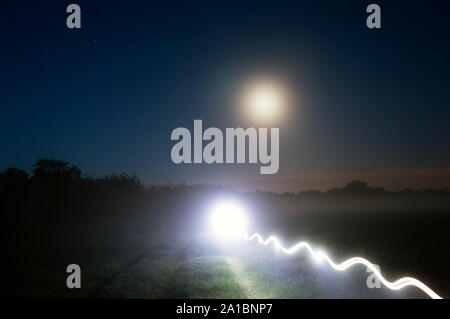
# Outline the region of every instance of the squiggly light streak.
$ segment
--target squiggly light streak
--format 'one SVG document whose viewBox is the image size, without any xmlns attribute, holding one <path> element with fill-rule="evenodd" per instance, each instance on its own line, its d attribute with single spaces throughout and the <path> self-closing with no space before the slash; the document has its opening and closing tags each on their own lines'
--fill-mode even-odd
<svg viewBox="0 0 450 319">
<path fill-rule="evenodd" d="M 414 286 L 420 289 L 433 299 L 443 299 L 439 295 L 426 285 L 417 279 L 410 277 L 404 277 L 399 279 L 394 282 L 390 282 L 384 278 L 379 270 L 370 262 L 368 260 L 361 257 L 353 257 L 339 264 L 336 263 L 328 256 L 323 252 L 314 250 L 309 243 L 302 241 L 289 248 L 285 248 L 276 237 L 272 236 L 264 240 L 260 234 L 256 233 L 251 236 L 246 235 L 246 239 L 250 241 L 254 240 L 256 237 L 260 244 L 267 245 L 272 242 L 278 250 L 279 249 L 286 254 L 292 254 L 305 247 L 309 252 L 317 261 L 326 260 L 331 267 L 339 271 L 343 271 L 356 264 L 362 264 L 369 268 L 382 283 L 391 290 L 399 290 L 407 286 Z"/>
</svg>

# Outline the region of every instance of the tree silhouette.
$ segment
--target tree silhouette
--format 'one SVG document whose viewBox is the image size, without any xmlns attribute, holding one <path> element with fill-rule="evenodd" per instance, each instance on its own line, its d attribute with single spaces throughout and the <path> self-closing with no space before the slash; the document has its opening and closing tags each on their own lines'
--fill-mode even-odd
<svg viewBox="0 0 450 319">
<path fill-rule="evenodd" d="M 357 192 L 362 192 L 372 189 L 366 185 L 368 185 L 367 182 L 359 180 L 355 180 L 348 183 L 342 188 L 350 192 L 359 193 Z"/>
<path fill-rule="evenodd" d="M 76 165 L 69 165 L 69 162 L 53 159 L 42 158 L 37 160 L 33 165 L 33 179 L 40 182 L 72 183 L 75 182 L 80 181 L 82 172 Z"/>
</svg>

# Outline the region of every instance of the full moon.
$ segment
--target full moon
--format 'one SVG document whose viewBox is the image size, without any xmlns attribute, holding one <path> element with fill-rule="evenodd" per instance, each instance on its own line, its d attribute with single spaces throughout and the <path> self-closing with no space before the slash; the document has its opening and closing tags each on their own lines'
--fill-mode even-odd
<svg viewBox="0 0 450 319">
<path fill-rule="evenodd" d="M 286 104 L 286 94 L 278 84 L 267 81 L 256 83 L 250 86 L 245 90 L 244 95 L 243 106 L 249 119 L 262 123 L 275 122 L 280 118 L 284 111 Z"/>
</svg>

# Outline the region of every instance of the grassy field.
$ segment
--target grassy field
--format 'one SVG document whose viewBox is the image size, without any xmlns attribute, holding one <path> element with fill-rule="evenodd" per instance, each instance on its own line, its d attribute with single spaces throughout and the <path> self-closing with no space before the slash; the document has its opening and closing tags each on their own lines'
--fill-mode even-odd
<svg viewBox="0 0 450 319">
<path fill-rule="evenodd" d="M 118 239 L 115 235 L 115 241 L 98 241 L 90 245 L 83 244 L 78 248 L 56 254 L 54 250 L 47 252 L 54 259 L 38 262 L 40 266 L 17 277 L 16 287 L 22 287 L 18 294 L 28 297 L 84 298 L 421 298 L 426 296 L 414 288 L 407 288 L 398 292 L 393 292 L 384 288 L 367 289 L 366 280 L 369 275 L 364 267 L 357 266 L 345 273 L 334 271 L 325 264 L 316 263 L 305 250 L 295 255 L 287 256 L 268 246 L 262 246 L 254 242 L 243 241 L 232 246 L 224 246 L 207 238 L 196 238 L 139 236 Z M 69 290 L 65 286 L 65 265 L 77 262 L 82 268 L 82 289 Z"/>
<path fill-rule="evenodd" d="M 0 174 L 0 210 L 2 214 L 2 283 L 0 293 L 1 297 L 110 298 L 421 298 L 426 296 L 416 288 L 406 288 L 396 292 L 381 288 L 368 289 L 366 281 L 370 273 L 361 265 L 344 272 L 336 272 L 325 264 L 317 264 L 305 251 L 288 257 L 269 247 L 246 241 L 232 247 L 223 246 L 201 235 L 212 230 L 206 222 L 212 206 L 225 197 L 244 205 L 248 215 L 248 231 L 260 233 L 265 236 L 278 235 L 287 247 L 303 239 L 324 251 L 338 263 L 355 256 L 361 256 L 379 265 L 384 276 L 391 281 L 407 275 L 421 280 L 443 297 L 450 296 L 450 255 L 448 230 L 450 226 L 450 191 L 446 189 L 392 192 L 369 186 L 364 181 L 353 181 L 341 187 L 322 192 L 314 191 L 280 194 L 261 192 L 244 193 L 225 186 L 199 185 L 144 185 L 134 176 L 112 174 L 97 178 L 83 177 L 80 170 L 66 162 L 44 159 L 33 164 L 33 176 L 19 169 L 8 169 Z M 70 290 L 66 286 L 66 267 L 71 264 L 79 264 L 82 272 L 81 289 Z"/>
<path fill-rule="evenodd" d="M 305 251 L 287 257 L 272 247 L 246 241 L 231 247 L 201 236 L 207 228 L 208 206 L 223 196 L 223 190 L 188 188 L 169 188 L 161 190 L 146 191 L 136 186 L 119 187 L 113 182 L 109 187 L 87 184 L 75 192 L 70 187 L 67 191 L 69 202 L 61 200 L 58 206 L 52 196 L 44 197 L 48 190 L 37 196 L 38 186 L 29 191 L 28 200 L 21 200 L 21 196 L 5 197 L 10 219 L 0 234 L 3 245 L 2 266 L 5 270 L 0 289 L 0 295 L 8 297 L 103 298 L 420 298 L 428 297 L 416 288 L 409 287 L 396 292 L 383 288 L 368 289 L 366 281 L 370 273 L 362 266 L 356 266 L 345 272 L 337 272 L 325 264 L 316 263 Z M 234 198 L 248 206 L 250 232 L 257 231 L 265 236 L 276 235 L 284 240 L 285 247 L 304 239 L 324 251 L 338 263 L 355 256 L 362 256 L 381 267 L 381 271 L 388 280 L 392 281 L 404 276 L 416 277 L 444 297 L 450 296 L 450 274 L 447 269 L 450 262 L 448 231 L 450 227 L 450 202 L 447 191 L 427 193 L 401 194 L 387 192 L 382 195 L 338 195 L 317 193 L 300 195 L 251 194 L 233 193 Z M 66 267 L 70 264 L 79 264 L 82 271 L 82 289 L 69 290 L 66 286 Z"/>
</svg>

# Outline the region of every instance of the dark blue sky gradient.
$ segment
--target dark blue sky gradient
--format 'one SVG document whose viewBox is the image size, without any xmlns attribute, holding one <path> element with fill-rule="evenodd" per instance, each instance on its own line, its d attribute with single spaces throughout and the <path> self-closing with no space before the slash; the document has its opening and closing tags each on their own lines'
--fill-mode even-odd
<svg viewBox="0 0 450 319">
<path fill-rule="evenodd" d="M 240 117 L 233 104 L 236 95 L 249 78 L 260 73 L 270 74 L 288 83 L 296 100 L 288 123 L 280 124 L 280 175 L 352 173 L 377 170 L 448 167 L 450 162 L 450 21 L 446 2 L 376 1 L 382 7 L 382 30 L 369 30 L 365 25 L 367 1 L 294 1 L 290 2 L 264 1 L 226 3 L 190 1 L 185 3 L 162 1 L 77 1 L 82 10 L 82 30 L 70 30 L 65 27 L 67 1 L 8 1 L 2 4 L 0 24 L 1 43 L 0 58 L 0 144 L 1 148 L 0 169 L 12 166 L 27 168 L 39 157 L 55 157 L 79 164 L 84 172 L 95 175 L 118 171 L 135 172 L 144 182 L 214 180 L 224 178 L 254 178 L 259 176 L 259 165 L 174 165 L 170 158 L 170 131 L 179 126 L 192 128 L 194 119 L 203 119 L 204 126 L 227 127 L 248 126 Z"/>
</svg>

